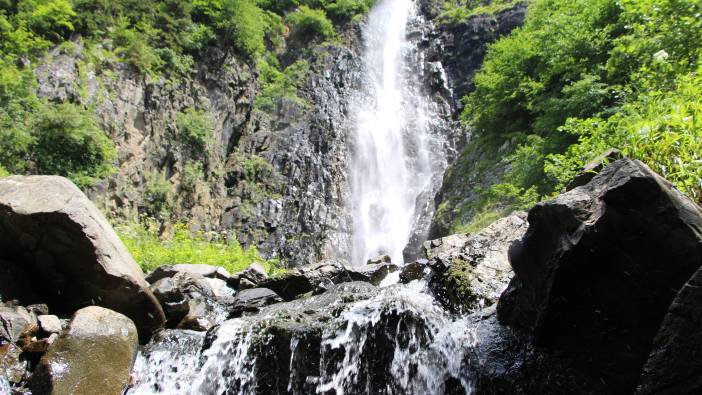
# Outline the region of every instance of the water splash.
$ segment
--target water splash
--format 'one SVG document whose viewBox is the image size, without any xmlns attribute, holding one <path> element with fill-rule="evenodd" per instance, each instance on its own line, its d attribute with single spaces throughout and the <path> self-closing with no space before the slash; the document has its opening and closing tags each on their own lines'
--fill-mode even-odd
<svg viewBox="0 0 702 395">
<path fill-rule="evenodd" d="M 351 181 L 351 203 L 354 221 L 352 264 L 363 264 L 368 258 L 387 253 L 395 264 L 404 263 L 403 252 L 422 213 L 426 210 L 427 194 L 435 184 L 433 180 L 446 169 L 440 134 L 432 132 L 431 119 L 437 116 L 419 78 L 423 61 L 415 40 L 408 40 L 408 22 L 420 18 L 413 0 L 382 0 L 371 10 L 364 31 L 365 47 L 363 61 L 366 78 L 365 85 L 353 102 L 356 126 L 353 142 L 353 154 L 350 167 Z"/>
</svg>

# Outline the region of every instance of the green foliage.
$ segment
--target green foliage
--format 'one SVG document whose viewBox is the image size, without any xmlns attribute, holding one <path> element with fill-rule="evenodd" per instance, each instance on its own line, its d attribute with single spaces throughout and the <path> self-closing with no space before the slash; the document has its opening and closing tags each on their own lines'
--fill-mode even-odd
<svg viewBox="0 0 702 395">
<path fill-rule="evenodd" d="M 76 105 L 66 103 L 62 104 L 43 106 L 35 116 L 32 122 L 32 132 L 34 140 L 31 147 L 32 157 L 36 164 L 38 172 L 42 174 L 56 174 L 71 178 L 80 186 L 90 185 L 96 180 L 106 177 L 113 172 L 112 162 L 116 156 L 116 150 L 112 142 L 99 127 L 93 115 L 86 110 Z"/>
<path fill-rule="evenodd" d="M 172 185 L 162 174 L 156 173 L 152 173 L 147 176 L 145 185 L 144 198 L 149 203 L 149 214 L 152 216 L 167 217 L 172 207 Z"/>
<path fill-rule="evenodd" d="M 185 165 L 183 170 L 183 174 L 180 185 L 183 190 L 191 193 L 195 192 L 197 185 L 204 180 L 204 171 L 202 163 L 198 161 L 188 161 Z"/>
<path fill-rule="evenodd" d="M 261 88 L 261 92 L 256 99 L 256 108 L 262 111 L 271 112 L 276 109 L 280 100 L 284 98 L 295 101 L 303 105 L 306 103 L 298 97 L 298 89 L 305 85 L 309 71 L 309 63 L 305 60 L 299 60 L 289 66 L 283 71 L 279 71 L 277 59 L 272 57 L 268 59 L 262 59 L 259 63 L 259 67 L 261 71 L 259 78 Z"/>
<path fill-rule="evenodd" d="M 503 181 L 521 191 L 535 190 L 540 198 L 557 193 L 582 166 L 609 148 L 619 148 L 625 155 L 642 160 L 675 183 L 679 188 L 699 202 L 702 198 L 700 148 L 700 106 L 702 94 L 702 81 L 699 76 L 702 56 L 702 3 L 698 0 L 537 0 L 532 3 L 524 26 L 491 46 L 482 69 L 474 79 L 476 90 L 464 99 L 466 104 L 463 119 L 474 128 L 477 135 L 497 146 L 507 141 L 517 143 L 516 148 L 504 159 L 511 165 Z M 504 191 L 505 206 L 510 205 L 511 191 Z"/>
<path fill-rule="evenodd" d="M 223 267 L 233 274 L 239 272 L 252 263 L 262 264 L 270 274 L 280 270 L 276 261 L 262 259 L 254 245 L 244 249 L 235 238 L 229 239 L 226 234 L 214 232 L 190 232 L 185 224 L 178 224 L 174 226 L 173 235 L 165 237 L 161 236 L 159 231 L 160 227 L 157 220 L 146 218 L 139 222 L 117 224 L 116 231 L 144 272 L 149 272 L 160 266 L 170 264 L 190 263 L 214 265 Z"/>
<path fill-rule="evenodd" d="M 540 199 L 535 187 L 525 189 L 510 183 L 503 183 L 493 185 L 488 189 L 479 192 L 480 198 L 478 202 L 472 208 L 476 213 L 470 222 L 466 224 L 455 224 L 452 228 L 452 232 L 459 233 L 471 233 L 476 232 L 489 225 L 497 219 L 504 217 L 517 210 L 528 210 Z"/>
<path fill-rule="evenodd" d="M 176 119 L 177 137 L 179 141 L 187 147 L 194 153 L 199 153 L 206 149 L 211 140 L 213 133 L 213 126 L 209 114 L 202 110 L 197 110 L 193 108 L 189 108 L 184 111 L 177 114 Z"/>
<path fill-rule="evenodd" d="M 5 177 L 11 174 L 4 168 L 5 167 L 0 166 L 0 177 Z"/>
<path fill-rule="evenodd" d="M 333 20 L 338 21 L 345 22 L 356 19 L 368 13 L 369 9 L 373 6 L 375 0 L 338 0 L 325 6 L 325 11 Z"/>
<path fill-rule="evenodd" d="M 333 23 L 327 18 L 325 11 L 311 8 L 304 5 L 299 7 L 297 11 L 287 15 L 286 20 L 292 25 L 295 32 L 303 36 L 319 36 L 325 39 L 335 38 L 336 34 Z"/>
</svg>

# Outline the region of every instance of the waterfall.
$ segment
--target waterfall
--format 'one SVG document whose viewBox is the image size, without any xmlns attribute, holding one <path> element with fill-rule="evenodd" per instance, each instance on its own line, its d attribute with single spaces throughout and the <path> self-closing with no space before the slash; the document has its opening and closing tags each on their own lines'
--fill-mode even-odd
<svg viewBox="0 0 702 395">
<path fill-rule="evenodd" d="M 364 87 L 359 91 L 352 108 L 355 125 L 352 160 L 350 165 L 351 185 L 351 208 L 354 220 L 352 262 L 356 265 L 363 264 L 368 259 L 381 254 L 388 254 L 394 263 L 400 264 L 404 262 L 403 254 L 420 216 L 425 213 L 427 204 L 417 204 L 433 195 L 432 190 L 436 185 L 435 179 L 442 174 L 446 166 L 440 134 L 432 133 L 431 119 L 437 116 L 424 90 L 422 53 L 418 50 L 416 40 L 408 39 L 408 27 L 411 22 L 420 18 L 413 0 L 381 0 L 370 12 L 363 36 L 364 42 L 363 71 L 365 75 Z"/>
</svg>

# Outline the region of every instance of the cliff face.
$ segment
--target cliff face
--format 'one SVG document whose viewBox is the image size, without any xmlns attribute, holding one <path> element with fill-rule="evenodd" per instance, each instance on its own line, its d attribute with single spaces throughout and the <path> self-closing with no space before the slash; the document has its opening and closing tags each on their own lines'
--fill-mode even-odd
<svg viewBox="0 0 702 395">
<path fill-rule="evenodd" d="M 267 114 L 253 107 L 260 90 L 256 67 L 237 56 L 211 48 L 187 77 L 169 79 L 148 77 L 126 64 L 101 57 L 101 48 L 84 48 L 79 37 L 72 48 L 56 49 L 35 68 L 41 96 L 56 102 L 70 101 L 85 104 L 97 114 L 100 124 L 118 147 L 117 173 L 86 192 L 109 217 L 135 219 L 144 214 L 163 220 L 165 232 L 173 222 L 186 221 L 193 230 L 227 231 L 245 245 L 256 245 L 265 256 L 281 258 L 284 264 L 295 265 L 327 258 L 349 256 L 352 224 L 347 205 L 350 119 L 350 99 L 361 84 L 361 46 L 358 25 L 353 25 L 344 33 L 345 46 L 318 46 L 313 49 L 299 48 L 302 43 L 288 42 L 288 51 L 302 51 L 310 66 L 305 82 L 298 90 L 299 100 L 281 98 Z M 470 88 L 470 79 L 482 61 L 487 44 L 518 25 L 526 10 L 522 7 L 493 16 L 474 17 L 460 25 L 448 27 L 435 23 L 436 13 L 429 3 L 422 3 L 422 26 L 413 26 L 409 33 L 418 37 L 420 53 L 411 54 L 442 115 L 435 125 L 447 135 L 449 161 L 465 141 L 468 133 L 450 118 L 460 110 L 459 100 Z M 210 121 L 214 132 L 203 145 L 194 147 L 180 133 L 180 120 L 194 107 Z M 421 204 L 425 211 L 412 238 L 412 245 L 420 246 L 434 212 L 430 195 Z M 461 192 L 445 181 L 441 196 Z"/>
</svg>

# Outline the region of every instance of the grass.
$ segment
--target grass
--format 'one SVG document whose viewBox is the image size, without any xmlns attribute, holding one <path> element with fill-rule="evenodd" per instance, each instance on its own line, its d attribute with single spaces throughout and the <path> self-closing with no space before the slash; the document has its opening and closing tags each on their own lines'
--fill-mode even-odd
<svg viewBox="0 0 702 395">
<path fill-rule="evenodd" d="M 255 246 L 245 248 L 235 239 L 228 239 L 226 234 L 215 232 L 190 232 L 185 224 L 176 224 L 171 235 L 161 235 L 159 229 L 159 222 L 153 219 L 147 218 L 139 222 L 124 222 L 116 224 L 115 228 L 118 234 L 144 272 L 150 272 L 160 266 L 185 263 L 213 265 L 222 267 L 233 274 L 241 271 L 253 263 L 261 264 L 270 275 L 283 271 L 276 260 L 267 260 L 261 257 Z"/>
</svg>

